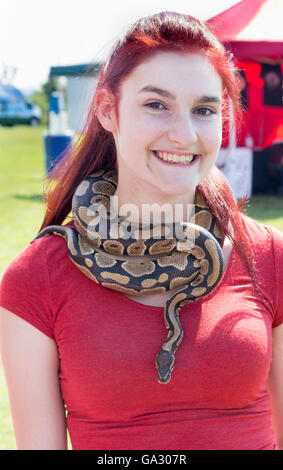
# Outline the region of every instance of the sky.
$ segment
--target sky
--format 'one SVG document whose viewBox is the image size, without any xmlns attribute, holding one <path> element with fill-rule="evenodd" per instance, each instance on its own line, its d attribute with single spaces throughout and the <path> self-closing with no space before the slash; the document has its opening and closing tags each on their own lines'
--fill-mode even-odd
<svg viewBox="0 0 283 470">
<path fill-rule="evenodd" d="M 24 91 L 40 88 L 41 84 L 47 81 L 50 67 L 58 65 L 70 65 L 103 61 L 114 42 L 138 19 L 164 10 L 190 14 L 204 20 L 210 18 L 240 1 L 237 0 L 99 0 L 0 0 L 0 15 L 1 19 L 0 38 L 0 81 L 3 80 L 3 69 L 8 70 L 8 81 Z"/>
</svg>

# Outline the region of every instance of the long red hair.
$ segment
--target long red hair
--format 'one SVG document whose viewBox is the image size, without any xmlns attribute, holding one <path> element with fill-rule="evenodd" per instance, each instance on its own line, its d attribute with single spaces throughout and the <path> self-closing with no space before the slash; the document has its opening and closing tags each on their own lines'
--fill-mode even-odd
<svg viewBox="0 0 283 470">
<path fill-rule="evenodd" d="M 205 53 L 223 80 L 223 136 L 227 135 L 228 131 L 229 119 L 233 119 L 236 125 L 241 118 L 241 107 L 237 73 L 232 64 L 231 55 L 202 21 L 190 16 L 172 12 L 163 12 L 139 20 L 132 26 L 122 39 L 118 40 L 100 72 L 99 78 L 85 125 L 81 134 L 65 157 L 55 167 L 48 181 L 47 190 L 45 194 L 46 206 L 45 216 L 40 230 L 49 225 L 56 224 L 62 224 L 70 213 L 73 194 L 81 182 L 91 173 L 102 168 L 107 169 L 116 168 L 116 150 L 113 135 L 104 129 L 95 114 L 95 107 L 97 92 L 105 87 L 116 98 L 116 110 L 118 114 L 119 92 L 121 83 L 139 64 L 155 53 L 161 51 L 192 52 Z M 228 184 L 221 171 L 214 167 L 209 174 L 198 186 L 210 210 L 215 216 L 224 234 L 232 241 L 245 263 L 253 279 L 254 268 L 242 222 L 241 209 L 246 201 L 242 200 L 237 206 Z M 229 117 L 229 98 L 233 105 L 234 115 Z"/>
</svg>

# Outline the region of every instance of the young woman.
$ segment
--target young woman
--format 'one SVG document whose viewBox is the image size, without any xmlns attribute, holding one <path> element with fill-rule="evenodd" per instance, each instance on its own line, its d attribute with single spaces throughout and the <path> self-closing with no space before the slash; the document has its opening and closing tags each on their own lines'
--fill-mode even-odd
<svg viewBox="0 0 283 470">
<path fill-rule="evenodd" d="M 18 449 L 66 449 L 65 411 L 73 449 L 283 449 L 283 389 L 282 328 L 283 235 L 274 228 L 260 224 L 243 214 L 234 202 L 230 189 L 215 163 L 227 123 L 228 97 L 232 100 L 236 113 L 240 113 L 237 80 L 227 53 L 203 23 L 189 16 L 165 12 L 138 21 L 116 45 L 102 70 L 83 135 L 66 163 L 60 164 L 47 199 L 46 215 L 41 228 L 57 225 L 57 232 L 36 239 L 11 262 L 4 275 L 1 286 L 1 351 L 8 387 Z M 223 258 L 213 250 L 203 254 L 209 245 L 205 240 L 190 247 L 194 268 L 199 265 L 198 278 L 192 276 L 189 296 L 182 290 L 180 317 L 184 338 L 178 337 L 174 368 L 170 364 L 171 379 L 162 377 L 161 364 L 157 381 L 154 359 L 166 337 L 163 312 L 173 294 L 179 296 L 182 276 L 174 274 L 169 289 L 162 284 L 185 258 L 179 257 L 173 268 L 161 257 L 153 264 L 152 255 L 139 252 L 132 265 L 122 257 L 89 248 L 95 241 L 91 216 L 85 233 L 84 221 L 97 201 L 95 194 L 87 206 L 82 200 L 88 188 L 102 188 L 87 177 L 99 177 L 108 171 L 108 186 L 118 170 L 118 183 L 113 195 L 117 197 L 119 214 L 129 202 L 137 209 L 128 218 L 133 223 L 141 222 L 144 204 L 163 206 L 174 223 L 191 221 L 191 214 L 185 210 L 193 204 L 201 208 L 196 220 L 209 231 L 207 220 L 214 220 Z M 57 236 L 72 207 L 74 218 L 65 227 L 64 237 Z M 177 322 L 169 332 L 170 342 L 179 328 Z M 137 269 L 149 269 L 141 282 Z M 133 247 L 139 250 L 146 245 L 136 242 Z M 134 281 L 145 289 L 142 296 Z M 99 201 L 106 201 L 102 189 Z"/>
</svg>

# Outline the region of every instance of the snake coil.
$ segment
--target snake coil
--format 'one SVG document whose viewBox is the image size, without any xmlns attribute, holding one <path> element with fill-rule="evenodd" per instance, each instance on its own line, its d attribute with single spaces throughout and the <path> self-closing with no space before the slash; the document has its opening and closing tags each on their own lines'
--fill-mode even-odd
<svg viewBox="0 0 283 470">
<path fill-rule="evenodd" d="M 189 223 L 185 222 L 175 225 L 175 232 L 165 224 L 143 226 L 131 224 L 131 238 L 128 231 L 129 224 L 124 217 L 111 210 L 111 199 L 117 188 L 117 170 L 99 170 L 81 182 L 73 197 L 72 208 L 75 227 L 52 225 L 44 228 L 35 238 L 39 238 L 47 234 L 63 235 L 67 243 L 68 254 L 73 263 L 87 276 L 98 284 L 125 294 L 139 296 L 157 293 L 163 293 L 170 290 L 174 291 L 164 306 L 164 318 L 167 331 L 167 337 L 155 359 L 158 382 L 164 384 L 170 381 L 175 362 L 175 353 L 183 337 L 183 331 L 179 319 L 179 311 L 185 304 L 193 302 L 208 295 L 217 285 L 223 274 L 223 257 L 222 253 L 223 237 L 215 219 L 209 211 L 200 193 L 196 191 L 195 212 Z M 176 237 L 176 230 L 181 228 L 183 237 Z"/>
</svg>

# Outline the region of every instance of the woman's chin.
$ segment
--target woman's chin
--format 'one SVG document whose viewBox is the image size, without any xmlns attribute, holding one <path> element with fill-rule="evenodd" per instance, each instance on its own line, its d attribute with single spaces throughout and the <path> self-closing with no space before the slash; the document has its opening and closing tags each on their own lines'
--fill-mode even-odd
<svg viewBox="0 0 283 470">
<path fill-rule="evenodd" d="M 188 182 L 182 184 L 181 182 L 178 184 L 170 184 L 170 182 L 163 181 L 165 182 L 162 186 L 158 185 L 157 187 L 160 193 L 160 196 L 164 199 L 168 199 L 168 202 L 169 201 L 176 198 L 182 199 L 183 198 L 187 200 L 189 195 L 195 193 L 195 190 L 196 186 L 195 182 L 191 182 L 189 185 Z"/>
<path fill-rule="evenodd" d="M 200 175 L 188 175 L 183 172 L 183 174 L 173 175 L 164 174 L 160 174 L 160 173 L 156 175 L 156 182 L 161 190 L 171 195 L 176 194 L 185 194 L 190 191 L 191 191 L 196 187 L 199 182 L 200 178 L 197 177 Z"/>
</svg>

